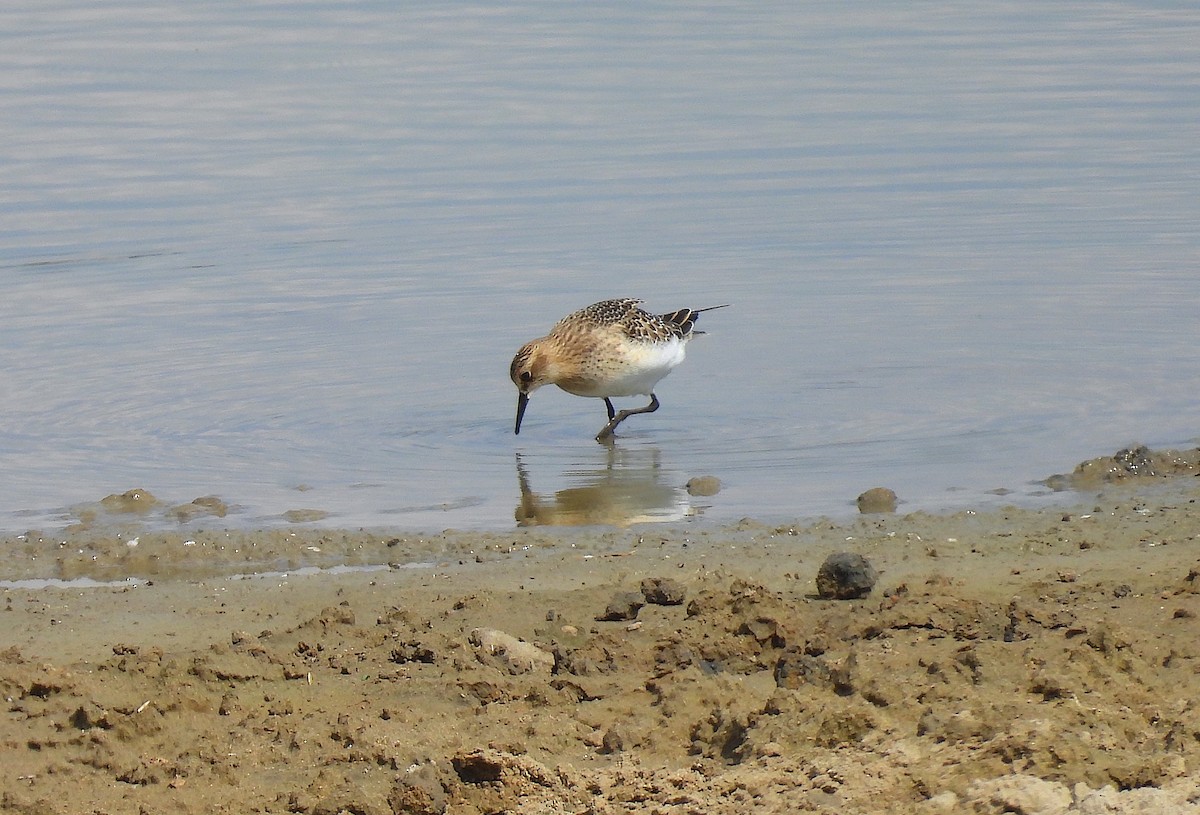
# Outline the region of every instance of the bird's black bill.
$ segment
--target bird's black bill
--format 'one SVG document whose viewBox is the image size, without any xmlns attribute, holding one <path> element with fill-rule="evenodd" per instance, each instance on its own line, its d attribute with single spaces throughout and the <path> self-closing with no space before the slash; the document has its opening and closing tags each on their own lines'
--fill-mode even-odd
<svg viewBox="0 0 1200 815">
<path fill-rule="evenodd" d="M 518 394 L 518 400 L 514 434 L 519 434 L 523 417 L 529 401 L 529 396 L 523 392 Z"/>
</svg>

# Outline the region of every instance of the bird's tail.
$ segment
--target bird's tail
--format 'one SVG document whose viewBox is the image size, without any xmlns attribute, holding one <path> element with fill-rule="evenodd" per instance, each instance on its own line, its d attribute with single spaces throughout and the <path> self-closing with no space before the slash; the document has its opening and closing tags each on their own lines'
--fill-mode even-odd
<svg viewBox="0 0 1200 815">
<path fill-rule="evenodd" d="M 675 312 L 660 315 L 662 320 L 679 326 L 681 334 L 685 337 L 690 334 L 702 334 L 706 332 L 693 330 L 700 313 L 728 307 L 732 304 L 723 304 L 721 305 L 696 309 L 681 309 Z"/>
</svg>

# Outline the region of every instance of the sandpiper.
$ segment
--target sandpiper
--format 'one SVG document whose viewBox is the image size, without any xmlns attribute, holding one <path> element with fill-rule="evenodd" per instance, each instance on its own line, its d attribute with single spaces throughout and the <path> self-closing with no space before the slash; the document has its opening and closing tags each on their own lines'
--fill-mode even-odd
<svg viewBox="0 0 1200 815">
<path fill-rule="evenodd" d="M 625 298 L 601 301 L 569 315 L 558 322 L 546 336 L 527 343 L 518 351 L 511 364 L 510 375 L 519 392 L 514 433 L 518 434 L 531 393 L 543 385 L 553 384 L 574 395 L 604 399 L 609 420 L 596 436 L 597 441 L 609 440 L 618 425 L 631 415 L 656 411 L 660 403 L 653 391 L 656 384 L 685 359 L 685 345 L 695 333 L 694 326 L 700 312 L 725 307 L 729 304 L 700 309 L 684 309 L 661 315 L 651 315 L 637 306 L 642 300 Z M 610 397 L 650 395 L 650 403 L 644 407 L 616 412 Z"/>
</svg>

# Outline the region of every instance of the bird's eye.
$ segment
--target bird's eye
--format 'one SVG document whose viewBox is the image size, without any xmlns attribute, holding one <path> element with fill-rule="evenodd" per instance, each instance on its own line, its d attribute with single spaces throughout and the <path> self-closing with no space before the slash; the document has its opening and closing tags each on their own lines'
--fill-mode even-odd
<svg viewBox="0 0 1200 815">
<path fill-rule="evenodd" d="M 532 379 L 532 372 L 527 370 L 520 372 L 520 379 L 524 382 L 530 382 Z"/>
</svg>

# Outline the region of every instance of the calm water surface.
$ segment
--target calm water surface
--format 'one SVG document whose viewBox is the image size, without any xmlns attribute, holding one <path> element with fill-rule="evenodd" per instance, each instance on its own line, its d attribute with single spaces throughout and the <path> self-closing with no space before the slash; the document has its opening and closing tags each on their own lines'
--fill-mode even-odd
<svg viewBox="0 0 1200 815">
<path fill-rule="evenodd" d="M 911 509 L 965 506 L 1039 498 L 1033 481 L 1129 443 L 1184 444 L 1196 438 L 1200 347 L 1200 10 L 1192 3 L 842 3 L 447 4 L 410 8 L 388 3 L 48 3 L 0 13 L 0 530 L 61 529 L 74 505 L 139 486 L 172 504 L 215 493 L 235 508 L 223 524 L 267 527 L 292 508 L 326 509 L 330 526 L 509 528 L 515 523 L 623 523 L 642 520 L 840 515 L 866 487 L 893 486 Z M 609 296 L 641 296 L 653 310 L 734 303 L 705 317 L 686 364 L 659 386 L 660 412 L 631 419 L 613 450 L 594 443 L 604 406 L 550 389 L 538 391 L 517 439 L 508 364 L 517 347 L 572 310 Z M 723 480 L 718 496 L 691 499 L 681 485 L 703 473 Z"/>
</svg>

